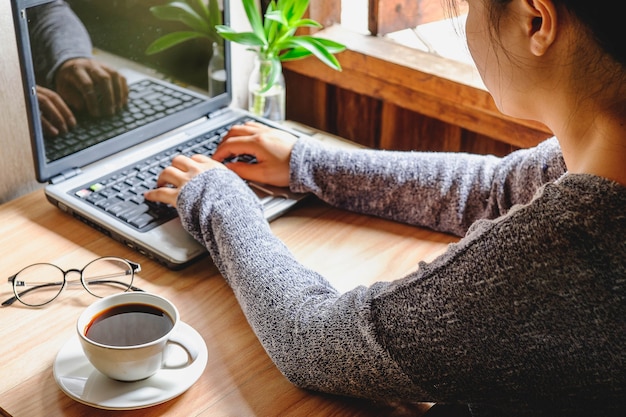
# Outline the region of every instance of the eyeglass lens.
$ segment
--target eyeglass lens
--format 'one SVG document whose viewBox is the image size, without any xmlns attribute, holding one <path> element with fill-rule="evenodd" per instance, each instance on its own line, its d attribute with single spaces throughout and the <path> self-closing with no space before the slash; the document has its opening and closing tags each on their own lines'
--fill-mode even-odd
<svg viewBox="0 0 626 417">
<path fill-rule="evenodd" d="M 50 264 L 35 264 L 25 268 L 16 275 L 14 283 L 15 292 L 18 297 L 24 304 L 36 306 L 45 304 L 56 298 L 63 288 L 64 282 L 64 272 L 60 269 Z"/>
<path fill-rule="evenodd" d="M 131 265 L 127 262 L 121 259 L 113 258 L 100 258 L 87 265 L 83 270 L 83 283 L 86 289 L 92 294 L 98 297 L 105 297 L 117 293 L 126 291 L 131 287 L 133 279 L 133 271 Z"/>
<path fill-rule="evenodd" d="M 64 287 L 65 277 L 65 272 L 53 264 L 35 264 L 25 268 L 15 276 L 14 284 L 15 292 L 22 303 L 32 306 L 41 306 L 50 302 L 58 296 Z M 83 268 L 81 280 L 88 292 L 97 297 L 103 297 L 117 293 L 124 292 L 131 288 L 134 274 L 131 265 L 123 259 L 113 258 L 100 258 L 93 261 Z"/>
</svg>

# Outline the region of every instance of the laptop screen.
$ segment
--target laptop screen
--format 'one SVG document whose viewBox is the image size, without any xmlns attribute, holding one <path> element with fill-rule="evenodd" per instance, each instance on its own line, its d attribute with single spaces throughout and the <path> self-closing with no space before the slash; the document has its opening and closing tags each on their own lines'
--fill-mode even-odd
<svg viewBox="0 0 626 417">
<path fill-rule="evenodd" d="M 37 178 L 40 182 L 50 181 L 112 154 L 202 118 L 230 104 L 230 50 L 228 43 L 221 41 L 216 46 L 207 38 L 189 39 L 156 53 L 149 53 L 148 48 L 155 41 L 167 34 L 191 30 L 183 22 L 156 17 L 150 8 L 167 4 L 168 0 L 12 0 L 35 162 Z M 61 88 L 57 75 L 60 62 L 86 54 L 90 58 L 124 76 L 130 92 L 128 105 L 114 115 L 90 114 L 85 103 L 80 100 L 81 92 Z M 69 108 L 77 122 L 77 126 L 66 133 L 58 133 L 51 129 L 47 110 L 51 102 L 44 103 L 48 94 L 61 98 Z M 220 7 L 223 21 L 228 25 L 228 0 L 223 0 Z M 217 70 L 218 77 L 210 77 L 210 67 Z M 187 2 L 191 6 L 196 7 L 195 2 Z M 132 100 L 138 97 L 138 104 Z"/>
</svg>

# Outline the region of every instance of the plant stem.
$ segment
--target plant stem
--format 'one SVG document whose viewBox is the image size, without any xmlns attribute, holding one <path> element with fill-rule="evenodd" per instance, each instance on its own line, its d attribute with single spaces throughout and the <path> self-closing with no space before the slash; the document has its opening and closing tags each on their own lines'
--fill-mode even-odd
<svg viewBox="0 0 626 417">
<path fill-rule="evenodd" d="M 253 110 L 255 114 L 262 116 L 264 111 L 265 105 L 265 93 L 271 88 L 268 84 L 270 80 L 270 75 L 272 68 L 272 64 L 271 60 L 267 60 L 260 57 L 255 57 L 258 61 L 258 83 L 258 87 L 255 91 L 251 91 L 254 97 Z"/>
</svg>

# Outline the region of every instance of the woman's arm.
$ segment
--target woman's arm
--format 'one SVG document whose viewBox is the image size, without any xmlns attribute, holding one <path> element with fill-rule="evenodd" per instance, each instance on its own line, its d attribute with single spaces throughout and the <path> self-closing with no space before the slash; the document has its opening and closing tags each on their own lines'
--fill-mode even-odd
<svg viewBox="0 0 626 417">
<path fill-rule="evenodd" d="M 406 152 L 370 150 L 349 150 L 327 147 L 313 140 L 301 139 L 294 146 L 291 157 L 290 188 L 296 192 L 311 192 L 327 202 L 341 208 L 432 228 L 436 230 L 462 235 L 473 222 L 481 218 L 494 218 L 506 213 L 511 206 L 517 203 L 527 203 L 541 185 L 559 178 L 566 171 L 557 140 L 553 138 L 544 142 L 535 148 L 520 150 L 502 158 L 490 156 L 454 153 Z"/>
<path fill-rule="evenodd" d="M 296 385 L 328 392 L 384 399 L 412 396 L 419 391 L 372 335 L 374 331 L 366 304 L 368 290 L 362 287 L 342 296 L 324 277 L 297 262 L 288 249 L 271 231 L 256 197 L 234 173 L 224 169 L 213 169 L 195 177 L 181 189 L 177 206 L 184 226 L 193 236 L 207 247 L 214 262 L 232 288 L 250 324 L 269 355 L 286 377 Z"/>
</svg>

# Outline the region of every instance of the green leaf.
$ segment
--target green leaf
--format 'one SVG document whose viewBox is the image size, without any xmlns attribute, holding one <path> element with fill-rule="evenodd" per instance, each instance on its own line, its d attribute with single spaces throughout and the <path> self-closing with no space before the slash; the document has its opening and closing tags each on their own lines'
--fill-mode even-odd
<svg viewBox="0 0 626 417">
<path fill-rule="evenodd" d="M 236 32 L 231 28 L 227 26 L 221 25 L 216 26 L 217 33 L 225 39 L 237 43 L 244 45 L 253 46 L 264 46 L 265 44 L 264 40 L 260 39 L 259 38 L 256 33 L 250 32 Z"/>
<path fill-rule="evenodd" d="M 328 51 L 322 42 L 317 38 L 310 36 L 299 36 L 297 37 L 293 37 L 284 42 L 284 49 L 301 47 L 309 51 L 321 61 L 330 67 L 341 72 L 341 67 L 335 56 Z"/>
<path fill-rule="evenodd" d="M 268 20 L 277 22 L 280 24 L 287 26 L 289 25 L 288 21 L 286 20 L 284 15 L 281 11 L 277 10 L 272 10 L 274 11 L 267 11 L 265 15 L 266 21 Z"/>
<path fill-rule="evenodd" d="M 159 38 L 150 44 L 147 48 L 145 53 L 149 55 L 157 53 L 176 45 L 191 39 L 198 38 L 207 37 L 206 35 L 201 33 L 195 32 L 184 32 L 176 32 L 165 35 Z"/>
<path fill-rule="evenodd" d="M 209 13 L 208 18 L 209 23 L 212 28 L 223 23 L 222 13 L 219 7 L 218 0 L 209 0 L 208 13 Z M 198 0 L 199 2 L 203 2 L 203 0 Z"/>
<path fill-rule="evenodd" d="M 301 20 L 307 9 L 309 5 L 309 0 L 297 0 L 292 2 L 288 11 L 287 18 L 291 25 L 295 21 Z"/>
<path fill-rule="evenodd" d="M 313 54 L 310 51 L 302 47 L 295 47 L 280 55 L 279 57 L 281 61 L 285 61 L 296 60 L 304 58 Z"/>
<path fill-rule="evenodd" d="M 210 14 L 209 9 L 205 3 L 204 0 L 195 0 L 195 2 L 197 6 L 200 10 L 201 18 L 202 16 L 203 20 L 208 21 L 210 20 Z M 216 1 L 214 0 L 210 0 L 210 3 Z"/>
<path fill-rule="evenodd" d="M 254 51 L 262 58 L 282 61 L 298 59 L 313 55 L 332 68 L 342 70 L 340 65 L 334 54 L 345 50 L 345 46 L 336 42 L 309 36 L 295 36 L 296 30 L 300 27 L 323 27 L 317 21 L 303 17 L 310 4 L 310 0 L 271 0 L 264 15 L 265 21 L 261 19 L 260 11 L 255 0 L 241 0 L 253 32 L 238 33 L 228 26 L 220 25 L 216 26 L 217 33 L 227 40 L 258 48 Z"/>
<path fill-rule="evenodd" d="M 209 34 L 212 32 L 212 29 L 206 21 L 187 3 L 180 1 L 175 1 L 166 5 L 160 6 L 154 6 L 150 8 L 150 10 L 154 16 L 162 20 L 179 21 L 196 31 Z"/>
<path fill-rule="evenodd" d="M 325 48 L 330 52 L 330 53 L 335 54 L 342 52 L 346 50 L 346 46 L 342 44 L 332 40 L 324 38 L 312 37 L 316 40 Z"/>
<path fill-rule="evenodd" d="M 251 25 L 253 32 L 256 34 L 257 38 L 263 40 L 263 44 L 267 44 L 266 34 L 265 34 L 260 12 L 255 0 L 242 0 L 243 5 L 249 22 Z"/>
<path fill-rule="evenodd" d="M 265 14 L 266 18 L 264 22 L 264 30 L 266 34 L 266 38 L 269 45 L 272 45 L 278 35 L 279 29 L 280 24 L 274 19 L 269 17 L 277 13 L 280 14 L 280 11 L 275 10 L 276 4 L 274 0 L 272 0 L 268 5 Z"/>
<path fill-rule="evenodd" d="M 322 28 L 322 25 L 316 21 L 311 19 L 300 19 L 292 24 L 292 26 L 297 27 L 311 27 Z"/>
</svg>

